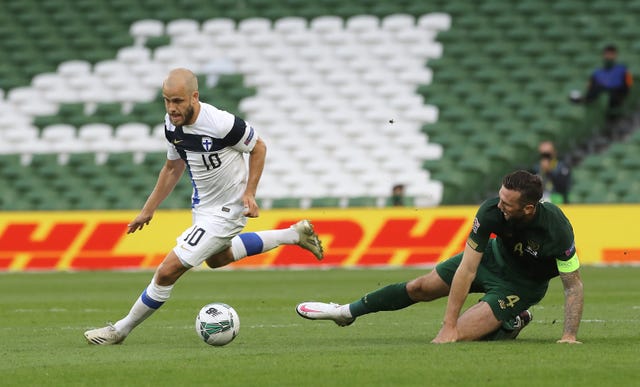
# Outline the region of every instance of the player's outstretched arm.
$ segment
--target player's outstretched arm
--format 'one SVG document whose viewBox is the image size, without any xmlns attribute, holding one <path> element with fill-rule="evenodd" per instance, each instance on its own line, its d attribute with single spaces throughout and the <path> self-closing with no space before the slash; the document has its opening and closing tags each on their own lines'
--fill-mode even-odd
<svg viewBox="0 0 640 387">
<path fill-rule="evenodd" d="M 152 192 L 149 196 L 139 215 L 128 225 L 127 233 L 132 233 L 141 229 L 151 221 L 155 211 L 162 202 L 171 192 L 179 180 L 186 167 L 184 160 L 179 159 L 175 160 L 167 160 L 159 174 L 157 182 Z"/>
<path fill-rule="evenodd" d="M 454 275 L 452 282 L 443 323 L 443 325 L 438 334 L 431 342 L 436 344 L 454 342 L 458 340 L 457 321 L 464 303 L 468 295 L 472 283 L 476 275 L 477 269 L 484 253 L 475 250 L 467 244 L 465 248 L 461 262 Z"/>
<path fill-rule="evenodd" d="M 560 343 L 581 344 L 577 339 L 577 334 L 583 311 L 584 301 L 583 284 L 577 269 L 575 271 L 567 273 L 560 273 L 560 277 L 564 288 L 565 300 L 565 317 L 563 334 L 561 339 L 556 342 Z"/>
<path fill-rule="evenodd" d="M 243 202 L 245 210 L 244 215 L 248 217 L 259 217 L 259 208 L 256 202 L 255 198 L 259 181 L 263 172 L 266 156 L 266 145 L 262 139 L 258 138 L 254 147 L 250 153 L 249 160 L 249 167 L 247 184 L 243 198 Z"/>
</svg>

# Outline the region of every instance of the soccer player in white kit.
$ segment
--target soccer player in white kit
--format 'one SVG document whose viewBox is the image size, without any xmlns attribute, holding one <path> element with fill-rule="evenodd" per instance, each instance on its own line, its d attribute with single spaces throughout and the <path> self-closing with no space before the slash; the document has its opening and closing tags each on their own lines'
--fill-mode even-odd
<svg viewBox="0 0 640 387">
<path fill-rule="evenodd" d="M 210 268 L 217 268 L 251 255 L 259 254 L 284 244 L 296 244 L 311 252 L 320 260 L 323 256 L 322 246 L 309 220 L 301 220 L 287 229 L 242 233 L 248 217 L 257 217 L 260 211 L 254 197 L 265 162 L 266 146 L 254 129 L 243 120 L 199 100 L 197 78 L 189 69 L 173 69 L 163 84 L 163 97 L 166 109 L 165 132 L 168 142 L 167 160 L 159 175 L 156 185 L 139 214 L 128 226 L 128 233 L 132 233 L 148 225 L 161 202 L 169 195 L 186 169 L 190 175 L 193 187 L 192 206 L 193 224 L 178 237 L 176 244 L 156 270 L 151 282 L 136 301 L 126 316 L 112 325 L 87 331 L 83 334 L 90 344 L 104 345 L 121 343 L 133 329 L 158 309 L 169 297 L 174 284 L 186 271 L 205 262 Z M 243 153 L 249 153 L 248 172 L 244 158 Z"/>
</svg>

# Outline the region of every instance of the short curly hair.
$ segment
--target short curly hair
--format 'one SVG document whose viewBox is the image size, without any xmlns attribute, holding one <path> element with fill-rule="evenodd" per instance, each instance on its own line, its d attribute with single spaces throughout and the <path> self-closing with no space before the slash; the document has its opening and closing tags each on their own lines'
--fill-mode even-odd
<svg viewBox="0 0 640 387">
<path fill-rule="evenodd" d="M 523 205 L 536 204 L 541 200 L 543 193 L 542 181 L 539 176 L 524 170 L 519 170 L 506 175 L 503 179 L 502 186 L 507 189 L 516 191 L 521 193 L 520 201 Z"/>
</svg>

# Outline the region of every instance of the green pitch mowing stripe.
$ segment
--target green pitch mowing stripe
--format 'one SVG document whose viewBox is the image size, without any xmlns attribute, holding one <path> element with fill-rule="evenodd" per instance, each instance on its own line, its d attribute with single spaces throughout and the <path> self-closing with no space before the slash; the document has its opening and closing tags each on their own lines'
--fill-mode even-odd
<svg viewBox="0 0 640 387">
<path fill-rule="evenodd" d="M 296 315 L 294 308 L 297 303 L 307 300 L 347 302 L 383 285 L 413 278 L 424 270 L 240 271 L 190 272 L 176 285 L 171 299 L 153 316 L 129 336 L 123 345 L 108 347 L 88 346 L 82 335 L 83 331 L 120 318 L 150 280 L 149 272 L 13 274 L 0 275 L 0 371 L 2 385 L 39 386 L 46 385 L 145 386 L 212 385 L 235 386 L 365 386 L 489 385 L 506 386 L 631 385 L 637 383 L 637 367 L 640 356 L 640 301 L 637 290 L 640 268 L 588 268 L 583 269 L 587 304 L 579 337 L 585 344 L 573 346 L 554 344 L 562 329 L 562 291 L 560 281 L 555 278 L 543 303 L 533 309 L 534 319 L 515 342 L 480 343 L 428 344 L 439 329 L 445 306 L 445 300 L 416 305 L 402 311 L 382 313 L 361 317 L 350 327 L 340 328 L 331 322 L 303 320 Z M 194 317 L 201 306 L 216 301 L 228 303 L 238 311 L 241 322 L 240 334 L 232 344 L 219 348 L 211 347 L 198 340 L 194 330 Z"/>
</svg>

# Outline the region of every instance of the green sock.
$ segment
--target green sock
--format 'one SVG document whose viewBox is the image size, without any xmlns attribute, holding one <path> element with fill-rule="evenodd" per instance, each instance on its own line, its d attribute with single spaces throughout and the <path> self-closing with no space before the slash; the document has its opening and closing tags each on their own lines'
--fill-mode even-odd
<svg viewBox="0 0 640 387">
<path fill-rule="evenodd" d="M 350 304 L 349 309 L 353 317 L 358 317 L 370 313 L 381 311 L 391 311 L 405 308 L 416 303 L 409 296 L 406 289 L 406 282 L 386 286 L 370 293 L 366 295 L 359 300 Z"/>
</svg>

